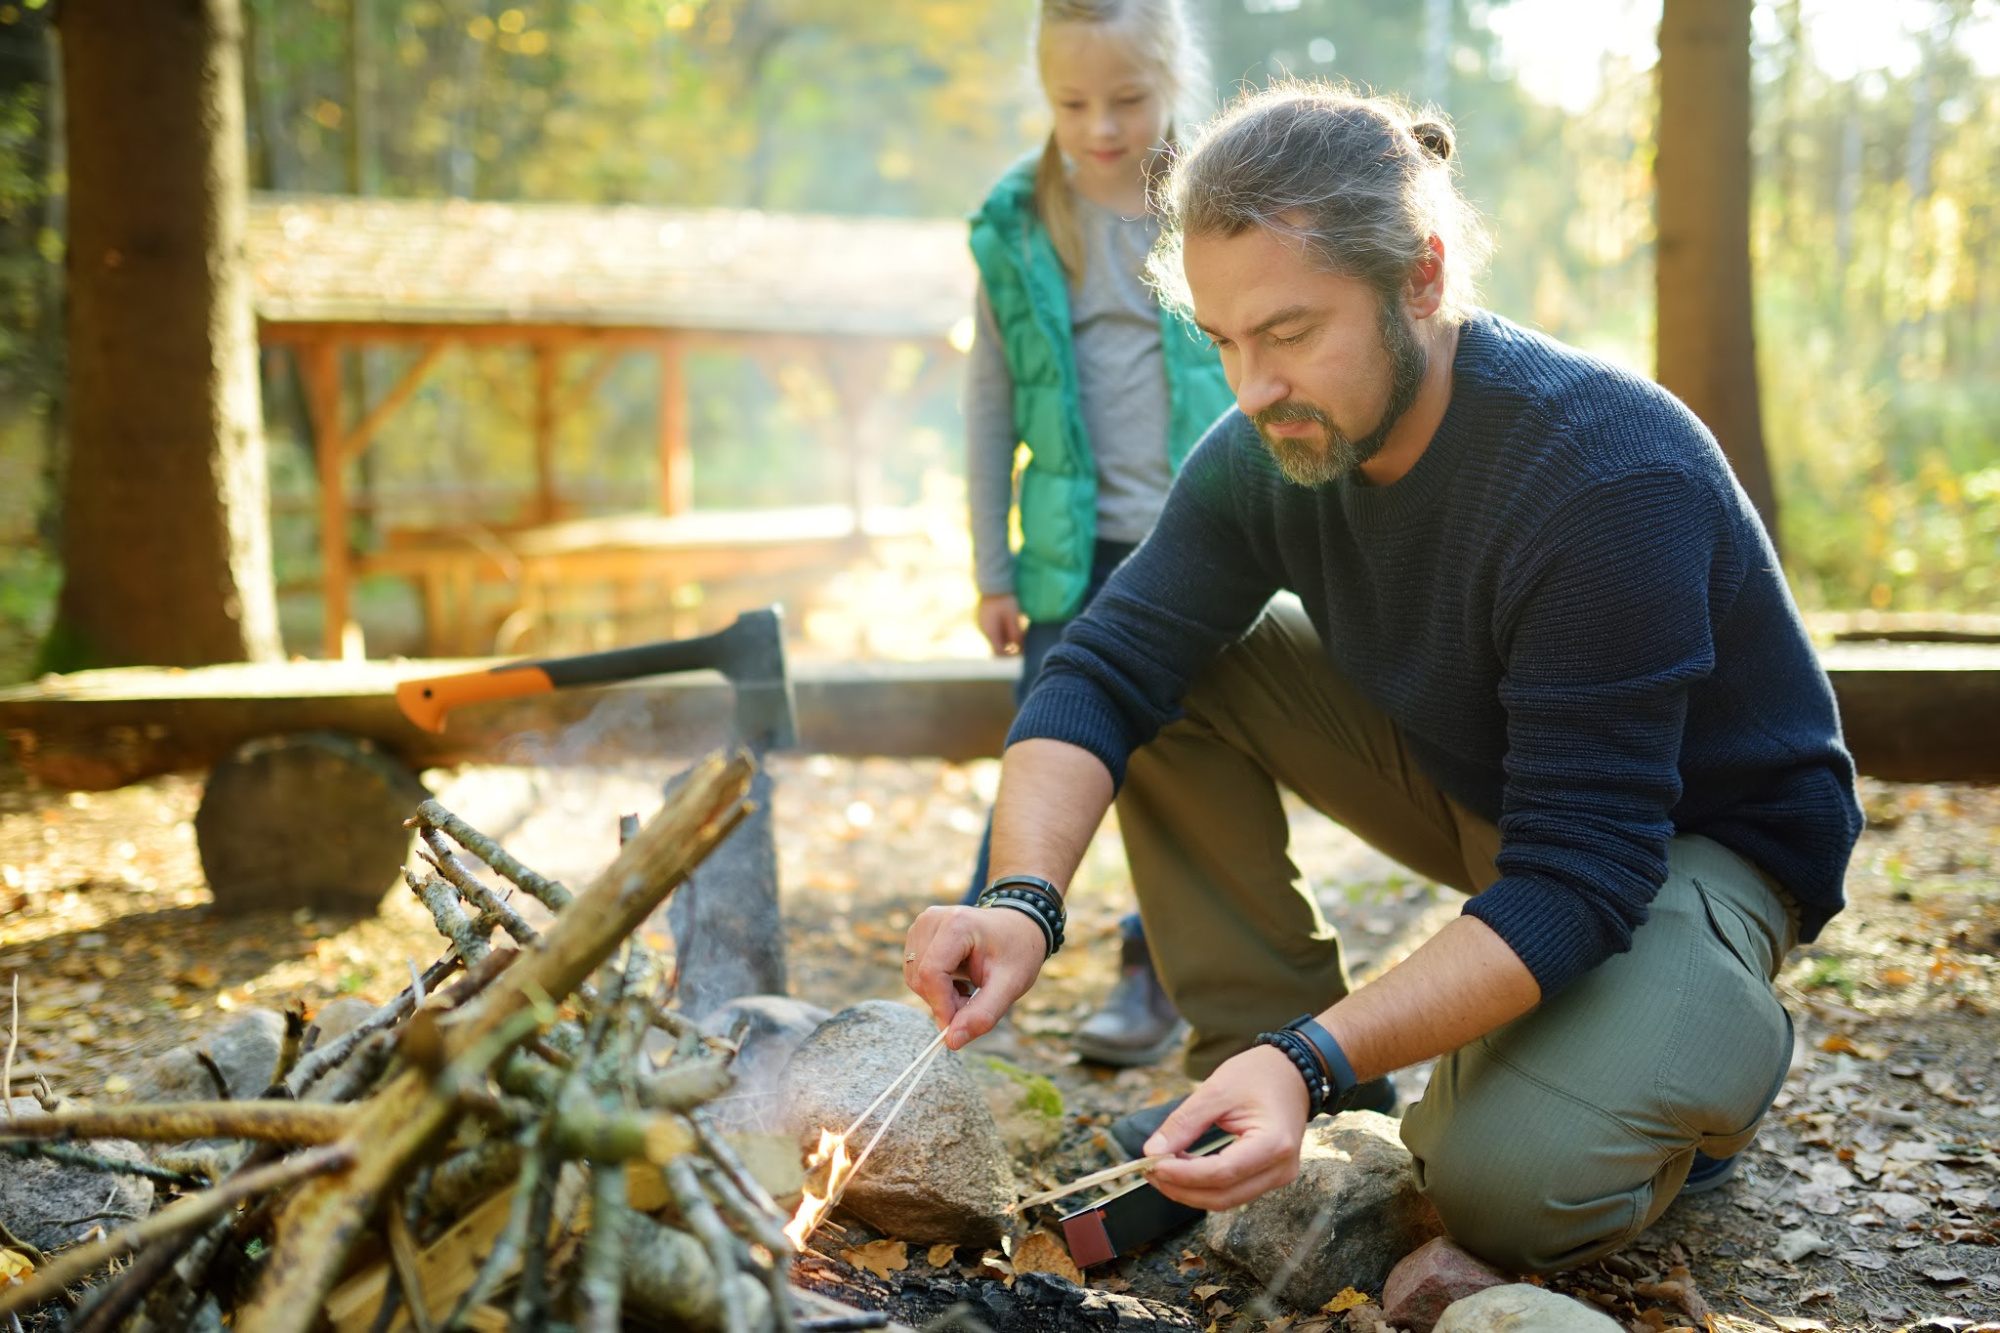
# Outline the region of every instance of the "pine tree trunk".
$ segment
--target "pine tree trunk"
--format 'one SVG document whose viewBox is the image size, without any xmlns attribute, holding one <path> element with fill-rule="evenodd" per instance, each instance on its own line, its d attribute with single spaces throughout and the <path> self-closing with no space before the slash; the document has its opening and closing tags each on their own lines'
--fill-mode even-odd
<svg viewBox="0 0 2000 1333">
<path fill-rule="evenodd" d="M 246 170 L 237 0 L 65 0 L 59 20 L 68 111 L 70 443 L 64 502 L 64 586 L 46 659 L 53 666 L 145 664 L 183 665 L 277 657 L 279 646 L 271 565 L 265 452 L 256 368 L 256 338 L 244 252 Z"/>
<path fill-rule="evenodd" d="M 1657 379 L 1686 403 L 1714 433 L 1773 538 L 1777 536 L 1776 504 L 1761 426 L 1755 355 L 1749 229 L 1750 191 L 1750 0 L 1665 0 L 1660 33 L 1660 108 L 1656 173 L 1658 231 L 1656 251 Z"/>
</svg>

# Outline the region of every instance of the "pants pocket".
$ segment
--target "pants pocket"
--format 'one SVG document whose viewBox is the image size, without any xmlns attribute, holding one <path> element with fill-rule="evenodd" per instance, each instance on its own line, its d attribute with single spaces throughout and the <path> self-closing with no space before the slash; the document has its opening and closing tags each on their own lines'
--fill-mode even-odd
<svg viewBox="0 0 2000 1333">
<path fill-rule="evenodd" d="M 1691 879 L 1703 912 L 1705 929 L 1695 945 L 1687 986 L 1686 1039 L 1677 1044 L 1676 1069 L 1662 1072 L 1661 1093 L 1683 1125 L 1711 1155 L 1729 1155 L 1746 1144 L 1781 1087 L 1788 1070 L 1792 1046 L 1792 1023 L 1770 984 L 1771 945 L 1764 931 L 1721 895 Z"/>
</svg>

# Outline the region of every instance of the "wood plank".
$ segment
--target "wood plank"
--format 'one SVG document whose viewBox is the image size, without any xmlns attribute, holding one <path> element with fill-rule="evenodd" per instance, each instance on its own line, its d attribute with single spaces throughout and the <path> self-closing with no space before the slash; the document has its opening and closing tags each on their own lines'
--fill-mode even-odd
<svg viewBox="0 0 2000 1333">
<path fill-rule="evenodd" d="M 351 552 L 347 534 L 348 512 L 345 481 L 347 458 L 342 427 L 337 345 L 328 339 L 304 345 L 300 353 L 300 368 L 307 390 L 319 485 L 319 512 L 323 614 L 322 647 L 324 657 L 334 661 L 342 658 L 350 615 Z"/>
<path fill-rule="evenodd" d="M 671 517 L 683 514 L 693 508 L 688 400 L 685 370 L 686 338 L 670 337 L 661 343 L 658 354 L 658 431 L 659 505 L 661 514 Z"/>
<path fill-rule="evenodd" d="M 1941 781 L 2000 783 L 2000 644 L 1967 642 L 1960 644 L 1894 643 L 1834 643 L 1819 653 L 1834 684 L 1847 742 L 1862 773 L 1894 781 L 1928 782 Z"/>
<path fill-rule="evenodd" d="M 0 692 L 0 723 L 13 761 L 47 784 L 65 789 L 104 790 L 163 772 L 206 769 L 249 739 L 321 728 L 370 739 L 416 768 L 479 762 L 574 764 L 693 751 L 725 738 L 733 696 L 718 675 L 694 673 L 490 704 L 456 714 L 442 736 L 423 732 L 402 719 L 391 697 L 397 680 L 475 668 L 478 660 L 240 665 L 173 671 L 139 668 L 82 673 Z M 1835 644 L 1822 654 L 1839 697 L 1846 734 L 1863 772 L 1892 780 L 2000 782 L 2000 645 Z M 792 670 L 802 750 L 843 756 L 938 757 L 958 761 L 997 754 L 1011 718 L 1015 661 L 983 659 L 900 663 L 794 662 Z"/>
<path fill-rule="evenodd" d="M 533 348 L 534 369 L 533 434 L 536 478 L 535 513 L 541 522 L 554 522 L 558 512 L 557 443 L 557 400 L 562 349 L 556 342 L 541 342 Z"/>
<path fill-rule="evenodd" d="M 440 340 L 424 345 L 416 360 L 350 432 L 346 432 L 342 440 L 343 457 L 351 460 L 363 452 L 384 423 L 417 391 L 448 346 Z"/>
<path fill-rule="evenodd" d="M 721 677 L 706 671 L 532 697 L 461 711 L 441 735 L 418 730 L 397 712 L 392 693 L 398 680 L 474 669 L 508 659 L 240 665 L 177 671 L 137 668 L 80 673 L 0 692 L 0 726 L 11 760 L 43 782 L 63 789 L 105 790 L 160 773 L 206 769 L 250 739 L 299 731 L 329 730 L 368 739 L 417 769 L 477 762 L 581 764 L 621 757 L 695 752 L 726 739 L 733 695 Z M 1016 661 L 851 664 L 794 663 L 791 670 L 803 750 L 842 755 L 937 756 L 960 761 L 998 752 L 1011 712 Z"/>
</svg>

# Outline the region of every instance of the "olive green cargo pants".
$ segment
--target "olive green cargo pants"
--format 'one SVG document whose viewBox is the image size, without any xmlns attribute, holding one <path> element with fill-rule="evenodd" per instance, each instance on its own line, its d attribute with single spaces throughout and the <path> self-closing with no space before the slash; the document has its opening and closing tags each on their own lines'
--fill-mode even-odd
<svg viewBox="0 0 2000 1333">
<path fill-rule="evenodd" d="M 1743 1149 L 1782 1083 L 1792 1048 L 1791 1025 L 1770 984 L 1797 935 L 1796 914 L 1760 870 L 1714 841 L 1686 834 L 1670 843 L 1668 876 L 1629 952 L 1612 957 L 1531 1013 L 1440 1059 L 1423 1099 L 1406 1111 L 1402 1129 L 1424 1189 L 1456 1241 L 1489 1261 L 1519 1271 L 1544 1271 L 1583 1262 L 1626 1244 L 1654 1220 L 1680 1190 L 1696 1148 L 1719 1158 Z M 1188 1072 L 1200 1078 L 1264 1030 L 1329 1005 L 1350 989 L 1338 941 L 1290 856 L 1281 785 L 1414 871 L 1469 894 L 1496 880 L 1497 828 L 1449 800 L 1418 770 L 1394 724 L 1333 671 L 1298 604 L 1283 598 L 1193 686 L 1180 719 L 1134 756 L 1116 805 L 1148 938 L 1165 986 L 1194 1029 Z"/>
</svg>

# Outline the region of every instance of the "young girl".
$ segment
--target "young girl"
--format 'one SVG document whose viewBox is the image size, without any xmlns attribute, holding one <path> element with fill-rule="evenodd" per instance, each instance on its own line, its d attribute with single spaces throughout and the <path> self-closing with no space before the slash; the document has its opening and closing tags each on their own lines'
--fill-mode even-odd
<svg viewBox="0 0 2000 1333">
<path fill-rule="evenodd" d="M 996 654 L 1024 659 L 1017 699 L 1026 696 L 1044 657 L 1117 565 L 1152 528 L 1180 462 L 1232 399 L 1215 352 L 1195 330 L 1159 306 L 1141 273 L 1158 233 L 1147 190 L 1173 138 L 1176 106 L 1207 91 L 1178 0 L 1041 0 L 1032 49 L 1055 123 L 1046 145 L 1008 170 L 971 220 L 971 245 L 981 280 L 966 406 L 970 505 L 980 627 Z M 1136 913 L 1124 922 L 1123 976 L 1103 1008 L 1078 1030 L 1076 1047 L 1085 1058 L 1118 1065 L 1149 1063 L 1167 1055 L 1180 1041 L 1181 1022 L 1156 979 Z M 1020 550 L 1009 550 L 1015 455 L 1020 443 L 1029 451 L 1019 490 Z M 988 881 L 990 826 L 966 902 L 974 901 Z"/>
</svg>

